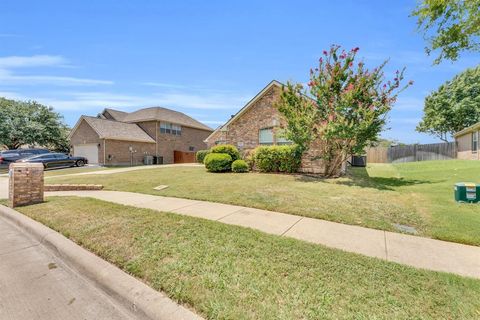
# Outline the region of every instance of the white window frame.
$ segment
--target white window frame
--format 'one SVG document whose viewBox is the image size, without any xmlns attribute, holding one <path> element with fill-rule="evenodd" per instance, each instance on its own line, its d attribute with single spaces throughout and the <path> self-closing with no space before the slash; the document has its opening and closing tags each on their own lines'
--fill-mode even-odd
<svg viewBox="0 0 480 320">
<path fill-rule="evenodd" d="M 476 132 L 472 132 L 471 142 L 472 152 L 473 153 L 477 153 L 478 149 L 478 141 L 479 131 L 474 131 Z"/>
<path fill-rule="evenodd" d="M 160 133 L 164 134 L 181 135 L 182 128 L 180 125 L 174 124 L 167 122 L 160 122 Z"/>
<path fill-rule="evenodd" d="M 264 128 L 260 129 L 258 134 L 259 144 L 262 145 L 273 145 L 275 141 L 274 140 L 274 132 L 273 127 L 268 127 L 270 128 Z M 268 132 L 266 131 L 270 131 L 271 140 L 265 140 L 265 138 L 262 142 L 262 132 Z"/>
</svg>

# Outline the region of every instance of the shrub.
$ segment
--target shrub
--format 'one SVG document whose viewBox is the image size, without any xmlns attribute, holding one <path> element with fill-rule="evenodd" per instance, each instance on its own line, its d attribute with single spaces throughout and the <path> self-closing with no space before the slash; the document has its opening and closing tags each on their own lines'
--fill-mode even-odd
<svg viewBox="0 0 480 320">
<path fill-rule="evenodd" d="M 233 162 L 234 161 L 240 159 L 240 154 L 238 150 L 235 146 L 227 144 L 223 144 L 225 145 L 218 145 L 211 148 L 210 152 L 213 153 L 222 153 L 229 154 L 231 157 Z"/>
<path fill-rule="evenodd" d="M 235 160 L 232 164 L 231 168 L 233 172 L 240 173 L 249 171 L 249 166 L 246 161 L 239 159 L 240 160 Z"/>
<path fill-rule="evenodd" d="M 262 172 L 280 172 L 293 173 L 298 171 L 301 163 L 301 154 L 296 146 L 262 146 L 256 148 L 252 156 L 253 160 L 253 164 L 256 169 Z"/>
<path fill-rule="evenodd" d="M 210 172 L 223 172 L 230 171 L 231 169 L 232 162 L 232 158 L 229 154 L 223 153 L 210 153 L 205 157 L 204 161 L 206 169 Z"/>
<path fill-rule="evenodd" d="M 198 163 L 204 163 L 204 160 L 206 156 L 210 153 L 210 150 L 198 150 L 196 154 L 196 159 Z"/>
</svg>

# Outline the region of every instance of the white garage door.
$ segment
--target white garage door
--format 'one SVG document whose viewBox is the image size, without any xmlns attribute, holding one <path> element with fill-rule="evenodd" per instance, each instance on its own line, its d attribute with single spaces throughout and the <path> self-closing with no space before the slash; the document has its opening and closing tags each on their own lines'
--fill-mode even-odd
<svg viewBox="0 0 480 320">
<path fill-rule="evenodd" d="M 79 156 L 84 157 L 88 159 L 89 164 L 97 164 L 99 163 L 98 158 L 98 148 L 97 144 L 82 144 L 80 145 L 75 145 L 73 146 L 74 156 Z"/>
</svg>

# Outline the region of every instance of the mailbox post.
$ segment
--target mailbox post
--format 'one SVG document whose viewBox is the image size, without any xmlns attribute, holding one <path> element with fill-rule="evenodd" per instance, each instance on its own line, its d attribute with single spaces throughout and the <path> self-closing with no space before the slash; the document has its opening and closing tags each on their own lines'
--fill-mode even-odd
<svg viewBox="0 0 480 320">
<path fill-rule="evenodd" d="M 13 208 L 20 206 L 44 202 L 44 168 L 42 163 L 12 163 L 9 167 L 9 205 Z"/>
</svg>

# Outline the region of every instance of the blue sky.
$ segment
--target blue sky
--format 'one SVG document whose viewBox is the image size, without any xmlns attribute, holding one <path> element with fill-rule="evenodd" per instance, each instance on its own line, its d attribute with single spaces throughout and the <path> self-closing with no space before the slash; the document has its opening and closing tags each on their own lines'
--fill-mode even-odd
<svg viewBox="0 0 480 320">
<path fill-rule="evenodd" d="M 360 47 L 359 54 L 370 67 L 390 58 L 386 73 L 392 75 L 397 68 L 407 67 L 406 79 L 415 81 L 415 85 L 402 93 L 390 116 L 389 130 L 383 132 L 381 136 L 410 143 L 417 142 L 425 143 L 438 141 L 433 137 L 415 132 L 415 126 L 421 118 L 424 96 L 465 68 L 475 66 L 479 60 L 479 54 L 468 54 L 455 63 L 446 62 L 432 67 L 433 58 L 425 55 L 423 38 L 415 30 L 415 20 L 408 17 L 416 1 L 278 1 L 122 1 L 116 0 L 88 1 L 21 1 L 3 0 L 0 5 L 0 96 L 21 99 L 32 99 L 52 106 L 65 117 L 67 123 L 72 126 L 81 114 L 95 115 L 106 107 L 129 111 L 140 107 L 158 105 L 182 111 L 215 128 L 237 111 L 271 80 L 307 82 L 309 69 L 315 65 L 323 50 L 336 43 L 348 48 Z"/>
</svg>

